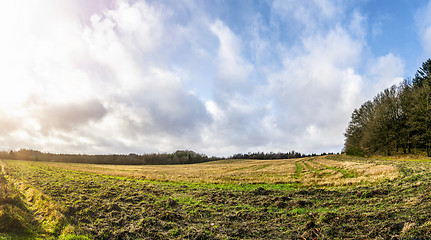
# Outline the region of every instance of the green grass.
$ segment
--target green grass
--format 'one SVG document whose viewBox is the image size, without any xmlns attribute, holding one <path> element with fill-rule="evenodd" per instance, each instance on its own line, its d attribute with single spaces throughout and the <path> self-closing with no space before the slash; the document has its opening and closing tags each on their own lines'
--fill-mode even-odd
<svg viewBox="0 0 431 240">
<path fill-rule="evenodd" d="M 267 164 L 265 165 L 259 166 L 255 168 L 255 170 L 259 170 L 264 169 L 272 165 L 268 164 Z"/>
<path fill-rule="evenodd" d="M 86 236 L 81 235 L 69 234 L 65 234 L 63 235 L 62 235 L 57 239 L 62 240 L 90 240 L 90 238 Z"/>
<path fill-rule="evenodd" d="M 304 161 L 305 162 L 302 162 L 308 169 L 314 172 L 317 172 L 319 170 L 312 167 L 311 166 L 310 164 Z"/>
<path fill-rule="evenodd" d="M 295 170 L 294 178 L 296 178 L 296 179 L 300 178 L 301 174 L 303 170 L 303 167 L 299 161 L 295 162 L 296 169 Z"/>
</svg>

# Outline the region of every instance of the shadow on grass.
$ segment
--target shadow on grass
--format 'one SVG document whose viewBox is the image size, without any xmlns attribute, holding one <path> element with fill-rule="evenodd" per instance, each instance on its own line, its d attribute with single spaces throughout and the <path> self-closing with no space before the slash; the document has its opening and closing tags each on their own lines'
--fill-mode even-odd
<svg viewBox="0 0 431 240">
<path fill-rule="evenodd" d="M 0 239 L 36 239 L 39 234 L 42 233 L 42 229 L 35 217 L 32 211 L 28 209 L 28 208 L 16 190 L 9 184 L 2 174 L 0 174 Z"/>
</svg>

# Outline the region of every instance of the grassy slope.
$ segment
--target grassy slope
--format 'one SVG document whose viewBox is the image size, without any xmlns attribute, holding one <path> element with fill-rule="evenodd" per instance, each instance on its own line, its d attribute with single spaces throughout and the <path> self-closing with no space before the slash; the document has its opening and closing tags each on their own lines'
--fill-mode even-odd
<svg viewBox="0 0 431 240">
<path fill-rule="evenodd" d="M 66 216 L 68 221 L 74 224 L 82 234 L 90 234 L 98 239 L 121 238 L 198 239 L 278 239 L 312 238 L 323 239 L 351 238 L 364 239 L 431 238 L 431 166 L 429 162 L 419 161 L 394 161 L 345 157 L 346 156 L 329 156 L 326 160 L 316 159 L 295 161 L 289 176 L 294 182 L 279 184 L 250 184 L 226 181 L 219 184 L 177 181 L 173 182 L 139 179 L 116 173 L 112 176 L 107 175 L 109 171 L 104 170 L 104 175 L 62 169 L 60 165 L 52 166 L 46 164 L 18 161 L 7 161 L 15 179 L 25 179 L 62 206 L 62 213 Z M 391 176 L 373 181 L 347 181 L 343 184 L 319 184 L 319 179 L 330 179 L 334 176 L 339 176 L 328 182 L 355 179 L 366 176 L 369 169 L 392 169 L 395 165 L 400 172 L 395 179 L 392 171 L 384 172 L 382 176 Z M 262 177 L 262 171 L 269 168 L 268 163 L 257 166 L 252 161 L 250 166 L 242 166 L 242 171 L 254 169 L 256 179 Z M 309 177 L 316 180 L 309 184 Z M 352 165 L 354 161 L 362 164 Z"/>
<path fill-rule="evenodd" d="M 26 239 L 30 238 L 34 236 L 33 231 L 37 230 L 37 225 L 31 223 L 32 217 L 26 206 L 20 197 L 18 193 L 7 181 L 0 171 L 0 239 L 15 238 L 19 238 Z"/>
<path fill-rule="evenodd" d="M 70 240 L 75 239 L 88 239 L 83 236 L 75 235 L 73 226 L 69 225 L 63 214 L 60 213 L 61 206 L 39 190 L 25 183 L 10 177 L 6 165 L 0 160 L 0 240 L 19 239 L 66 239 Z"/>
</svg>

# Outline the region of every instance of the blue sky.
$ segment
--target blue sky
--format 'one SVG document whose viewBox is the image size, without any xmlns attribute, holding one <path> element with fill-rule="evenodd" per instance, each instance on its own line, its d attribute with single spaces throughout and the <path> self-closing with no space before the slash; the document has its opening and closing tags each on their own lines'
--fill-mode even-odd
<svg viewBox="0 0 431 240">
<path fill-rule="evenodd" d="M 429 53 L 425 53 L 423 47 L 421 46 L 420 31 L 419 27 L 421 19 L 425 13 L 420 11 L 429 7 L 428 1 L 367 1 L 360 9 L 368 19 L 368 35 L 367 40 L 372 52 L 377 55 L 383 55 L 389 52 L 401 57 L 405 62 L 405 76 L 409 77 L 414 75 L 418 68 L 425 59 L 429 58 Z"/>
<path fill-rule="evenodd" d="M 238 153 L 261 151 L 287 152 L 293 150 L 305 153 L 340 152 L 344 142 L 343 135 L 352 111 L 384 89 L 414 75 L 421 63 L 431 56 L 431 1 L 340 0 L 208 1 L 81 0 L 75 1 L 42 0 L 35 2 L 17 0 L 3 3 L 0 13 L 0 28 L 3 32 L 0 41 L 0 57 L 2 93 L 0 97 L 0 143 L 3 149 L 30 148 L 53 152 L 82 153 L 127 153 L 170 152 L 179 149 L 189 149 L 210 155 L 226 156 Z"/>
</svg>

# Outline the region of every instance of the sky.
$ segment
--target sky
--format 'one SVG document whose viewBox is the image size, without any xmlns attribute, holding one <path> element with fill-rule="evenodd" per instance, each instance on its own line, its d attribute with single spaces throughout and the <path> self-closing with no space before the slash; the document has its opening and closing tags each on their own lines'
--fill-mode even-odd
<svg viewBox="0 0 431 240">
<path fill-rule="evenodd" d="M 259 1 L 239 0 L 147 0 L 39 0 L 35 1 L 16 0 L 2 2 L 0 12 L 0 149 L 13 150 L 24 148 L 56 153 L 119 154 L 172 152 L 179 149 L 187 149 L 213 156 L 229 156 L 236 153 L 297 151 L 303 153 L 341 152 L 344 142 L 344 133 L 353 110 L 386 88 L 414 75 L 423 62 L 431 57 L 431 1 L 425 0 L 306 0 L 263 0 Z"/>
</svg>

